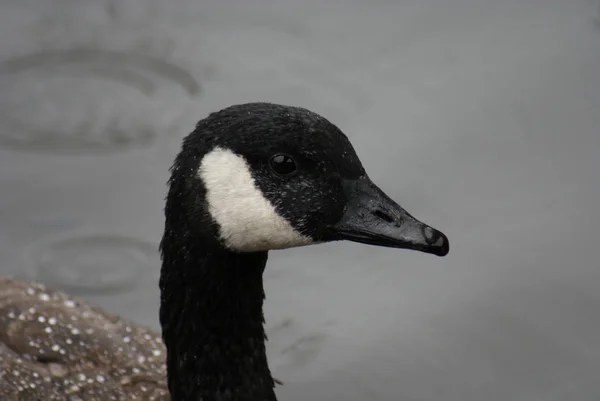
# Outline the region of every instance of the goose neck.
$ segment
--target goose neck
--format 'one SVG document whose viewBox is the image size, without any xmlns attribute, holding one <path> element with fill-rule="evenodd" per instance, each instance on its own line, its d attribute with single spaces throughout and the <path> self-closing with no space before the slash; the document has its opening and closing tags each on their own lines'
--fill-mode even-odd
<svg viewBox="0 0 600 401">
<path fill-rule="evenodd" d="M 161 296 L 160 321 L 167 354 L 168 383 L 172 401 L 196 400 L 209 401 L 275 401 L 274 386 L 266 358 L 263 306 L 264 292 L 262 277 L 267 259 L 267 252 L 241 254 L 224 251 L 205 252 L 183 247 L 171 250 L 167 241 L 163 245 L 163 263 L 160 282 Z"/>
</svg>

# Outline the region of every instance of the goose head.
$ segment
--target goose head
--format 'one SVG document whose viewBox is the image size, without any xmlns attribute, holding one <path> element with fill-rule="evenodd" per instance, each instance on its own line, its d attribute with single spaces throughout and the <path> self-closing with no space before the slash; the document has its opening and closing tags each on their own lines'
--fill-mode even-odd
<svg viewBox="0 0 600 401">
<path fill-rule="evenodd" d="M 160 322 L 166 347 L 169 390 L 174 401 L 193 399 L 242 401 L 259 400 L 277 400 L 266 356 L 263 307 L 264 293 L 262 278 L 269 250 L 289 248 L 340 240 L 347 240 L 380 246 L 411 249 L 442 256 L 448 253 L 448 239 L 439 231 L 416 219 L 390 198 L 370 180 L 349 140 L 336 126 L 317 114 L 302 108 L 263 103 L 252 103 L 228 107 L 201 120 L 186 138 L 172 168 L 165 211 L 165 230 L 161 245 L 163 259 L 160 282 L 161 294 Z"/>
<path fill-rule="evenodd" d="M 449 252 L 449 241 L 443 233 L 416 219 L 371 181 L 348 138 L 340 129 L 323 117 L 306 109 L 265 103 L 251 103 L 232 106 L 210 115 L 198 123 L 195 130 L 185 140 L 173 167 L 166 212 L 167 224 L 208 251 L 224 250 L 239 253 L 247 253 L 295 247 L 340 240 L 346 240 L 380 246 L 416 250 L 444 257 Z"/>
</svg>

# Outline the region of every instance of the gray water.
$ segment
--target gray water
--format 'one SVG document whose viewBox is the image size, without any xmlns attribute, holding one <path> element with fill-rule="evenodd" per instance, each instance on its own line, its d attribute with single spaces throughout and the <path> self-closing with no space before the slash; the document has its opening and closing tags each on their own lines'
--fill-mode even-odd
<svg viewBox="0 0 600 401">
<path fill-rule="evenodd" d="M 349 135 L 372 178 L 414 215 L 448 234 L 452 250 L 446 259 L 413 252 L 339 243 L 272 253 L 266 276 L 268 349 L 273 374 L 286 384 L 277 391 L 282 400 L 596 401 L 600 399 L 600 263 L 597 250 L 600 221 L 600 4 L 594 0 L 551 0 L 277 1 L 23 0 L 0 1 L 0 274 L 46 281 L 133 320 L 157 328 L 159 258 L 155 250 L 162 231 L 162 210 L 168 169 L 184 135 L 206 114 L 234 103 L 260 100 L 305 106 L 327 116 Z"/>
</svg>

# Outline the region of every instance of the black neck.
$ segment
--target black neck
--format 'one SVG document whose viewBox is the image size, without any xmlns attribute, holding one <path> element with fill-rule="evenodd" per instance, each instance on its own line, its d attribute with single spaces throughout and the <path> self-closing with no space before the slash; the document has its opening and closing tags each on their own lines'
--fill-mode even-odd
<svg viewBox="0 0 600 401">
<path fill-rule="evenodd" d="M 160 281 L 161 297 L 160 315 L 163 337 L 167 350 L 168 383 L 172 401 L 275 401 L 274 384 L 266 359 L 263 308 L 264 293 L 262 277 L 267 258 L 267 252 L 239 254 L 221 250 L 213 253 L 185 248 L 172 248 L 163 242 L 163 264 Z"/>
</svg>

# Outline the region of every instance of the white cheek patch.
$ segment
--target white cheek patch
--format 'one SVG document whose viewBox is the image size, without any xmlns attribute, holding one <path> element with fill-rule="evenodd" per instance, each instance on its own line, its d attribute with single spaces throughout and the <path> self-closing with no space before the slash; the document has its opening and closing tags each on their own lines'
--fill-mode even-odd
<svg viewBox="0 0 600 401">
<path fill-rule="evenodd" d="M 311 244 L 312 240 L 295 230 L 286 219 L 279 215 L 273 206 L 264 196 L 255 184 L 249 166 L 243 157 L 234 153 L 230 150 L 217 147 L 203 157 L 197 174 L 202 179 L 207 191 L 206 195 L 209 211 L 213 219 L 219 226 L 219 231 L 221 239 L 228 248 L 241 252 L 262 251 L 272 249 L 280 249 Z"/>
</svg>

